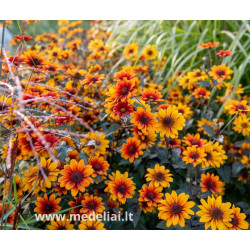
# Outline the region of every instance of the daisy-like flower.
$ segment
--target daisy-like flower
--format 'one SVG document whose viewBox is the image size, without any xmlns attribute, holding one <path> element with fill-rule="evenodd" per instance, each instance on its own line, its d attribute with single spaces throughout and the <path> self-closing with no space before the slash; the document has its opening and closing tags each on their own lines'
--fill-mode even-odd
<svg viewBox="0 0 250 250">
<path fill-rule="evenodd" d="M 142 148 L 149 148 L 153 146 L 156 140 L 157 134 L 152 132 L 148 134 L 146 134 L 142 133 L 137 127 L 137 131 L 135 133 L 135 129 L 133 135 L 140 141 L 142 146 L 144 147 Z M 136 127 L 137 126 L 133 127 L 136 128 Z"/>
<path fill-rule="evenodd" d="M 117 80 L 117 84 L 114 86 L 110 88 L 109 93 L 106 94 L 117 99 L 118 100 L 122 101 L 122 102 L 126 101 L 131 98 L 132 94 L 136 91 L 135 86 L 135 81 L 133 77 L 131 80 L 129 80 L 126 78 L 122 79 L 124 80 Z"/>
<path fill-rule="evenodd" d="M 65 220 L 61 220 L 51 221 L 50 225 L 47 226 L 49 230 L 75 230 L 74 227 L 73 223 L 72 225 L 70 221 L 71 220 L 63 219 Z"/>
<path fill-rule="evenodd" d="M 130 57 L 135 55 L 137 53 L 138 49 L 138 45 L 137 43 L 134 43 L 130 44 L 126 46 L 125 47 L 124 51 L 124 55 L 126 58 L 130 58 Z"/>
<path fill-rule="evenodd" d="M 144 176 L 146 177 L 146 181 L 151 182 L 152 182 L 155 187 L 170 187 L 170 182 L 174 182 L 173 181 L 172 175 L 168 169 L 165 169 L 165 167 L 158 164 L 156 164 L 154 168 L 155 169 L 148 168 L 147 171 L 148 173 Z"/>
<path fill-rule="evenodd" d="M 89 88 L 87 87 L 91 85 L 95 86 L 100 84 L 103 82 L 100 80 L 104 79 L 104 74 L 98 75 L 100 74 L 96 73 L 93 75 L 92 75 L 88 73 L 85 76 L 85 80 L 84 80 L 80 83 L 84 84 L 84 87 L 87 88 Z"/>
<path fill-rule="evenodd" d="M 145 90 L 140 98 L 142 101 L 156 103 L 162 101 L 164 100 L 160 98 L 162 98 L 162 94 L 159 92 L 153 89 L 148 89 L 146 90 Z"/>
<path fill-rule="evenodd" d="M 129 137 L 126 142 L 122 145 L 122 149 L 120 151 L 122 152 L 121 157 L 123 157 L 125 159 L 129 159 L 130 163 L 131 163 L 135 160 L 133 159 L 140 157 L 138 156 L 143 154 L 142 147 L 142 146 L 139 140 L 133 137 Z"/>
<path fill-rule="evenodd" d="M 59 138 L 50 134 L 46 134 L 48 135 L 44 135 L 43 137 L 48 146 L 53 153 L 55 153 L 55 149 L 54 148 L 59 142 L 60 141 Z M 44 145 L 42 141 L 38 138 L 36 142 L 34 143 L 34 147 L 40 156 L 45 157 L 49 157 L 49 154 L 47 150 L 46 150 Z"/>
<path fill-rule="evenodd" d="M 192 217 L 189 215 L 194 215 L 194 212 L 190 209 L 196 205 L 193 201 L 188 201 L 189 197 L 190 196 L 182 192 L 181 194 L 177 196 L 177 193 L 173 190 L 171 194 L 167 193 L 166 192 L 165 199 L 161 201 L 158 207 L 159 212 L 158 217 L 166 221 L 166 226 L 169 227 L 173 224 L 175 227 L 178 223 L 181 227 L 185 227 L 185 219 L 189 219 Z"/>
<path fill-rule="evenodd" d="M 235 230 L 248 229 L 249 227 L 249 223 L 245 221 L 246 217 L 246 215 L 245 214 L 240 212 L 240 208 L 239 207 L 235 207 L 235 205 L 233 205 L 232 208 L 232 214 L 233 216 L 231 221 L 230 222 L 232 225 L 232 227 L 229 227 L 226 229 L 231 230 Z"/>
<path fill-rule="evenodd" d="M 201 187 L 201 191 L 204 192 L 210 191 L 213 195 L 214 194 L 218 193 L 217 194 L 222 192 L 223 184 L 224 183 L 219 180 L 219 176 L 215 176 L 212 172 L 211 176 L 210 173 L 206 173 L 208 174 L 202 174 L 201 177 L 201 181 L 200 185 Z"/>
<path fill-rule="evenodd" d="M 55 194 L 52 194 L 48 197 L 46 193 L 45 193 L 43 198 L 41 197 L 37 197 L 37 202 L 35 202 L 36 207 L 34 210 L 34 212 L 37 212 L 41 214 L 51 214 L 60 211 L 61 207 L 58 204 L 60 203 L 61 199 L 59 198 L 56 199 L 56 198 Z"/>
<path fill-rule="evenodd" d="M 135 192 L 136 186 L 135 188 L 135 184 L 132 180 L 132 178 L 128 178 L 128 172 L 126 172 L 123 174 L 120 173 L 120 171 L 116 171 L 116 173 L 112 173 L 112 175 L 109 175 L 109 180 L 105 181 L 105 184 L 108 186 L 105 188 L 105 192 L 111 193 L 110 194 L 111 199 L 115 201 L 117 200 L 124 204 L 125 203 L 127 198 L 132 198 Z"/>
<path fill-rule="evenodd" d="M 204 149 L 206 155 L 202 160 L 202 168 L 205 168 L 211 166 L 215 168 L 219 168 L 223 159 L 223 156 L 225 155 L 220 154 L 218 151 L 214 150 L 214 144 L 212 142 L 208 142 L 204 147 L 203 149 Z"/>
<path fill-rule="evenodd" d="M 106 137 L 104 133 L 92 132 L 88 132 L 86 138 L 81 139 L 83 146 L 82 150 L 88 155 L 91 156 L 93 153 L 93 156 L 105 155 L 106 150 L 109 146 L 109 140 L 106 140 Z"/>
<path fill-rule="evenodd" d="M 38 55 L 35 51 L 29 50 L 30 51 L 26 51 L 23 53 L 24 61 L 28 66 L 37 68 L 41 68 L 45 65 L 45 61 L 43 55 L 43 53 L 39 53 Z"/>
<path fill-rule="evenodd" d="M 94 178 L 98 176 L 98 175 L 102 177 L 106 175 L 107 175 L 107 170 L 108 170 L 110 165 L 109 164 L 103 157 L 91 157 L 93 158 L 89 161 L 88 165 L 92 166 L 93 172 L 92 177 Z"/>
<path fill-rule="evenodd" d="M 107 230 L 104 227 L 104 223 L 100 222 L 102 221 L 94 220 L 86 220 L 85 222 L 83 219 L 79 225 L 79 229 L 82 230 Z"/>
<path fill-rule="evenodd" d="M 157 113 L 159 120 L 156 126 L 156 132 L 159 132 L 161 137 L 162 137 L 165 135 L 168 137 L 174 138 L 177 135 L 179 130 L 182 130 L 185 125 L 185 120 L 183 115 L 179 113 L 177 109 L 176 108 L 168 107 L 166 110 L 162 109 Z"/>
<path fill-rule="evenodd" d="M 206 48 L 204 49 L 214 48 L 218 46 L 219 44 L 219 42 L 213 42 L 215 43 L 209 42 L 207 43 L 201 43 L 198 48 Z"/>
<path fill-rule="evenodd" d="M 196 147 L 198 146 L 193 146 L 191 147 L 187 147 L 185 151 L 183 152 L 184 158 L 183 156 L 183 161 L 184 161 L 188 164 L 193 164 L 194 167 L 203 162 L 201 161 L 205 158 L 206 154 L 204 150 L 204 149 Z"/>
<path fill-rule="evenodd" d="M 221 50 L 217 53 L 216 53 L 219 57 L 223 57 L 232 56 L 233 55 L 232 51 L 228 50 L 225 51 Z"/>
<path fill-rule="evenodd" d="M 193 110 L 192 112 L 191 108 L 184 104 L 180 103 L 178 103 L 177 109 L 179 114 L 180 112 L 184 117 L 186 120 L 191 118 L 191 117 L 193 113 Z"/>
<path fill-rule="evenodd" d="M 45 192 L 47 188 L 51 188 L 52 184 L 52 182 L 56 181 L 60 171 L 57 164 L 53 162 L 51 162 L 52 160 L 50 159 L 46 160 L 43 156 L 40 160 L 40 162 L 42 169 L 40 169 L 39 165 L 29 167 L 29 172 L 25 171 L 22 173 L 24 173 L 23 182 L 24 187 L 24 191 L 29 191 L 30 193 L 32 189 L 34 193 L 38 193 L 40 189 L 41 190 Z"/>
<path fill-rule="evenodd" d="M 219 142 L 216 142 L 212 144 L 213 143 L 211 142 L 210 142 L 206 145 L 210 144 L 210 146 L 212 145 L 212 149 L 218 153 L 218 156 L 216 160 L 221 164 L 219 165 L 223 165 L 225 161 L 228 157 L 227 158 L 226 153 L 223 149 L 223 145 L 220 145 Z M 210 164 L 214 167 L 216 167 L 216 165 L 214 165 Z"/>
<path fill-rule="evenodd" d="M 124 117 L 128 114 L 132 113 L 134 110 L 133 106 L 131 105 L 127 102 L 120 102 L 116 104 L 113 109 L 114 114 L 119 116 L 119 118 Z"/>
<path fill-rule="evenodd" d="M 208 78 L 205 72 L 200 70 L 201 69 L 195 69 L 195 71 L 194 69 L 192 73 L 191 71 L 188 75 L 189 78 L 191 83 L 195 83 L 199 81 L 204 81 Z"/>
<path fill-rule="evenodd" d="M 138 201 L 141 202 L 147 202 L 149 207 L 152 206 L 156 207 L 158 202 L 159 203 L 162 200 L 163 194 L 162 192 L 161 194 L 162 188 L 161 186 L 155 187 L 151 181 L 148 186 L 145 183 L 142 187 L 142 190 L 139 190 L 139 194 L 140 193 Z"/>
<path fill-rule="evenodd" d="M 207 230 L 210 226 L 212 230 L 216 230 L 217 228 L 220 230 L 224 230 L 228 228 L 228 227 L 232 227 L 231 221 L 233 216 L 232 213 L 231 204 L 230 202 L 224 203 L 222 203 L 222 199 L 221 196 L 220 196 L 215 199 L 213 195 L 211 199 L 209 196 L 206 202 L 204 199 L 201 199 L 201 205 L 198 206 L 201 210 L 196 213 L 199 217 L 201 217 L 199 221 L 205 223 L 205 230 Z"/>
<path fill-rule="evenodd" d="M 202 139 L 200 138 L 200 134 L 190 135 L 192 134 L 187 134 L 187 136 L 183 137 L 183 141 L 186 145 L 190 147 L 195 146 L 197 146 L 199 148 L 203 148 L 205 145 L 207 141 L 208 140 Z"/>
<path fill-rule="evenodd" d="M 63 169 L 62 169 L 60 173 L 63 176 L 59 178 L 60 186 L 64 187 L 68 190 L 72 190 L 71 191 L 72 196 L 76 196 L 79 191 L 84 192 L 85 192 L 86 187 L 87 187 L 92 183 L 94 182 L 91 176 L 93 174 L 93 170 L 91 166 L 89 165 L 84 166 L 84 162 L 85 161 L 81 160 L 78 162 L 75 160 L 71 160 L 69 165 L 65 165 Z"/>
<path fill-rule="evenodd" d="M 225 110 L 230 114 L 233 115 L 238 113 L 242 115 L 248 114 L 246 113 L 250 111 L 250 107 L 246 104 L 249 103 L 245 100 L 240 101 L 238 100 L 229 100 L 225 106 Z"/>
<path fill-rule="evenodd" d="M 250 134 L 250 118 L 246 116 L 238 116 L 240 117 L 236 117 L 233 123 L 234 127 L 233 125 L 233 130 L 237 132 L 242 134 L 244 136 L 249 136 Z"/>
<path fill-rule="evenodd" d="M 144 49 L 142 53 L 142 57 L 144 57 L 146 59 L 152 60 L 156 58 L 158 54 L 158 52 L 155 47 L 156 46 L 148 44 L 145 49 Z"/>
<path fill-rule="evenodd" d="M 87 193 L 86 193 L 81 201 L 82 207 L 80 210 L 80 213 L 89 215 L 95 213 L 102 213 L 104 211 L 105 207 L 103 206 L 104 204 L 101 197 L 94 196 Z"/>
<path fill-rule="evenodd" d="M 83 195 L 80 193 L 78 197 L 74 197 L 74 200 L 73 200 L 68 203 L 73 209 L 69 211 L 71 212 L 69 213 L 76 214 L 82 215 L 82 213 L 80 211 L 82 207 L 82 200 L 84 200 L 84 195 Z"/>
<path fill-rule="evenodd" d="M 144 213 L 150 212 L 148 213 L 155 213 L 157 209 L 157 208 L 153 206 L 150 206 L 149 207 L 148 202 L 144 201 L 143 202 L 139 202 L 140 208 Z"/>
<path fill-rule="evenodd" d="M 131 119 L 131 123 L 137 125 L 138 129 L 140 129 L 142 132 L 147 134 L 148 133 L 154 130 L 155 130 L 155 126 L 157 122 L 156 115 L 156 114 L 151 113 L 151 111 L 150 107 L 147 107 L 146 110 L 144 108 L 140 107 L 138 107 L 137 110 L 130 114 L 133 118 Z"/>
<path fill-rule="evenodd" d="M 14 191 L 16 190 L 17 199 L 20 199 L 18 198 L 22 197 L 23 193 L 24 193 L 22 180 L 21 180 L 19 175 L 15 175 L 14 178 L 14 180 L 12 182 L 12 197 L 14 197 Z M 6 197 L 8 197 L 9 190 L 10 186 L 9 187 L 10 183 L 7 179 L 5 186 L 4 184 L 4 190 L 6 190 L 2 193 L 5 193 Z"/>
<path fill-rule="evenodd" d="M 211 92 L 209 91 L 204 87 L 199 87 L 201 88 L 196 88 L 193 93 L 194 97 L 197 99 L 202 99 L 200 98 L 205 99 L 209 99 L 210 95 Z"/>
<path fill-rule="evenodd" d="M 223 64 L 224 65 L 220 65 L 216 66 L 216 65 L 211 68 L 211 71 L 208 72 L 211 77 L 215 80 L 217 80 L 220 84 L 223 80 L 227 79 L 231 79 L 231 76 L 230 76 L 233 72 L 234 71 L 230 69 L 230 68 Z"/>
</svg>

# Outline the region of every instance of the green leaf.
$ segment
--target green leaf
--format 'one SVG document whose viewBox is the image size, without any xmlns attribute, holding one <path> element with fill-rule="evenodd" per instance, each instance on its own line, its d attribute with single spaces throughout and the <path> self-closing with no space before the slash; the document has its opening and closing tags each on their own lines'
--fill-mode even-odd
<svg viewBox="0 0 250 250">
<path fill-rule="evenodd" d="M 120 129 L 120 125 L 116 123 L 113 123 L 108 129 L 106 132 L 106 136 L 107 136 L 114 133 L 118 130 Z"/>
<path fill-rule="evenodd" d="M 214 128 L 210 127 L 212 126 L 207 125 L 203 125 L 202 128 L 204 128 L 204 129 L 212 138 L 214 135 Z"/>
<path fill-rule="evenodd" d="M 210 83 L 207 81 L 199 81 L 195 84 L 200 85 L 206 87 L 210 87 Z"/>
<path fill-rule="evenodd" d="M 217 169 L 218 174 L 221 176 L 226 183 L 229 183 L 230 179 L 231 167 L 228 165 L 225 165 L 221 166 L 221 167 Z"/>
<path fill-rule="evenodd" d="M 235 162 L 232 166 L 232 172 L 234 176 L 237 176 L 240 172 L 241 170 L 247 167 L 247 165 L 243 164 L 240 162 Z"/>
</svg>

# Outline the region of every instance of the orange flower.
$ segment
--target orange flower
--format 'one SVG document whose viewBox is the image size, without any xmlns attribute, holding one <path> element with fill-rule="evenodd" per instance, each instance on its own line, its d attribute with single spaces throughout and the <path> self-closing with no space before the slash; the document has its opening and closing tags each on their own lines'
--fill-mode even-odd
<svg viewBox="0 0 250 250">
<path fill-rule="evenodd" d="M 113 110 L 114 114 L 118 115 L 120 117 L 118 118 L 124 117 L 128 114 L 132 113 L 134 110 L 133 106 L 128 103 L 129 102 L 119 102 L 119 103 L 115 105 Z"/>
<path fill-rule="evenodd" d="M 128 178 L 128 172 L 126 172 L 123 174 L 120 173 L 120 171 L 116 171 L 116 173 L 112 173 L 112 175 L 109 175 L 109 179 L 111 180 L 107 180 L 105 183 L 107 186 L 104 191 L 110 193 L 110 196 L 113 201 L 117 200 L 124 204 L 125 203 L 127 198 L 132 198 L 135 192 L 136 187 L 135 186 L 134 181 L 133 183 L 132 178 Z"/>
<path fill-rule="evenodd" d="M 42 53 L 37 54 L 35 51 L 29 50 L 31 51 L 25 51 L 23 54 L 25 63 L 29 65 L 30 67 L 41 68 L 44 66 L 45 62 L 44 58 Z"/>
<path fill-rule="evenodd" d="M 219 42 L 213 42 L 215 43 L 209 42 L 207 43 L 201 43 L 198 48 L 207 48 L 205 49 L 217 47 L 219 44 Z"/>
<path fill-rule="evenodd" d="M 185 154 L 185 157 L 183 157 L 183 161 L 185 161 L 188 165 L 189 163 L 193 164 L 194 167 L 199 164 L 203 162 L 201 161 L 205 158 L 206 154 L 204 150 L 205 149 L 198 148 L 197 146 L 193 146 L 191 147 L 187 147 L 187 148 L 183 153 L 184 156 Z"/>
<path fill-rule="evenodd" d="M 142 147 L 142 146 L 139 140 L 133 137 L 129 137 L 131 138 L 128 138 L 126 143 L 124 143 L 121 150 L 122 154 L 121 156 L 125 159 L 129 159 L 130 163 L 131 163 L 135 160 L 133 159 L 140 157 L 138 156 L 143 154 Z"/>
<path fill-rule="evenodd" d="M 147 89 L 149 90 L 145 90 L 140 98 L 142 100 L 146 102 L 147 101 L 155 103 L 162 101 L 164 100 L 160 98 L 162 98 L 162 94 L 161 93 L 156 91 L 153 89 Z"/>
<path fill-rule="evenodd" d="M 107 171 L 110 165 L 109 164 L 107 161 L 105 161 L 103 157 L 92 157 L 92 158 L 89 162 L 88 164 L 92 167 L 93 171 L 93 175 L 92 173 L 93 178 L 97 177 L 98 175 L 101 176 L 107 175 Z"/>
<path fill-rule="evenodd" d="M 49 214 L 57 212 L 62 208 L 58 205 L 60 203 L 61 199 L 59 198 L 56 199 L 56 198 L 55 194 L 51 194 L 49 198 L 48 197 L 46 193 L 45 192 L 44 198 L 40 197 L 37 197 L 37 202 L 35 203 L 36 207 L 34 210 L 34 212 L 37 212 L 41 214 Z"/>
<path fill-rule="evenodd" d="M 221 50 L 216 54 L 220 57 L 223 57 L 232 56 L 233 52 L 232 54 L 232 51 L 228 50 L 225 51 Z"/>
<path fill-rule="evenodd" d="M 194 95 L 196 99 L 204 98 L 205 99 L 209 99 L 210 95 L 211 92 L 209 91 L 204 87 L 200 87 L 200 88 L 195 89 L 193 93 L 193 95 Z"/>
<path fill-rule="evenodd" d="M 80 210 L 81 213 L 89 215 L 95 213 L 102 213 L 105 208 L 103 205 L 105 204 L 102 202 L 102 198 L 96 196 L 90 195 L 88 193 L 84 195 L 84 199 L 82 199 L 81 203 L 83 207 Z"/>
<path fill-rule="evenodd" d="M 210 173 L 206 173 L 208 174 L 202 174 L 201 176 L 201 180 L 202 182 L 200 183 L 201 189 L 202 192 L 206 192 L 209 191 L 213 194 L 217 193 L 217 194 L 222 192 L 223 184 L 224 183 L 219 180 L 219 176 L 214 176 L 213 172 L 210 176 Z"/>
<path fill-rule="evenodd" d="M 238 100 L 229 100 L 227 104 L 225 105 L 225 109 L 229 114 L 233 115 L 239 112 L 242 116 L 243 115 L 247 114 L 247 112 L 250 112 L 250 107 L 246 104 L 249 103 L 245 100 L 240 101 Z"/>
<path fill-rule="evenodd" d="M 7 215 L 5 214 L 10 211 L 12 208 L 12 206 L 7 204 L 4 205 L 4 207 L 4 209 L 2 204 L 0 204 L 0 205 L 0 217 L 2 220 L 3 216 L 3 215 Z M 10 214 L 7 219 L 7 223 L 13 224 L 12 223 L 14 222 L 15 212 L 14 212 L 10 213 Z M 3 214 L 1 213 L 4 212 Z"/>
<path fill-rule="evenodd" d="M 197 146 L 199 148 L 203 148 L 205 145 L 207 141 L 208 140 L 202 139 L 200 138 L 200 134 L 190 135 L 192 134 L 186 134 L 188 135 L 183 138 L 183 141 L 186 145 L 190 147 L 193 146 Z"/>
<path fill-rule="evenodd" d="M 131 119 L 131 123 L 135 124 L 142 132 L 147 134 L 148 133 L 154 130 L 155 130 L 155 125 L 157 124 L 156 115 L 152 113 L 150 107 L 147 107 L 146 111 L 144 108 L 140 107 L 138 107 L 136 112 L 135 110 L 131 115 L 133 118 Z"/>
<path fill-rule="evenodd" d="M 230 69 L 230 68 L 223 64 L 224 65 L 220 65 L 216 66 L 216 65 L 211 68 L 211 71 L 208 72 L 211 77 L 213 77 L 214 80 L 217 80 L 220 84 L 223 80 L 227 79 L 231 79 L 231 76 L 230 76 L 233 72 L 234 71 Z"/>
<path fill-rule="evenodd" d="M 89 186 L 90 184 L 94 182 L 92 178 L 90 177 L 93 173 L 93 168 L 89 165 L 84 166 L 84 161 L 82 160 L 78 162 L 74 159 L 70 161 L 70 165 L 65 165 L 63 170 L 61 170 L 62 177 L 59 178 L 60 186 L 64 187 L 68 190 L 72 190 L 71 191 L 72 196 L 76 196 L 78 192 L 78 191 L 85 192 L 85 188 Z"/>
<path fill-rule="evenodd" d="M 161 193 L 162 189 L 162 187 L 161 186 L 155 187 L 152 182 L 150 182 L 148 187 L 145 183 L 142 187 L 142 190 L 139 190 L 140 195 L 138 201 L 143 202 L 147 202 L 149 207 L 151 206 L 155 206 L 156 207 L 157 205 L 161 200 L 163 196 L 163 193 Z"/>
<path fill-rule="evenodd" d="M 102 83 L 102 81 L 100 80 L 104 79 L 104 74 L 98 75 L 100 74 L 96 73 L 93 75 L 92 75 L 88 73 L 85 76 L 86 79 L 82 81 L 82 85 L 83 83 L 85 88 L 86 88 L 90 85 L 94 85 L 95 86 Z"/>
</svg>

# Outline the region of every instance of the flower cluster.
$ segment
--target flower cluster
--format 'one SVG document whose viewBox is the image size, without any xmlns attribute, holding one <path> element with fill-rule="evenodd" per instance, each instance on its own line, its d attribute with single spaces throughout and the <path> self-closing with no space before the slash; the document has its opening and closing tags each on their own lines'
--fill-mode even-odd
<svg viewBox="0 0 250 250">
<path fill-rule="evenodd" d="M 0 167 L 0 221 L 5 221 L 14 228 L 23 227 L 55 230 L 126 229 L 153 229 L 170 227 L 175 230 L 182 226 L 188 229 L 248 229 L 247 217 L 250 175 L 250 116 L 249 97 L 244 94 L 244 84 L 235 85 L 231 82 L 234 72 L 226 63 L 221 63 L 223 58 L 234 56 L 230 50 L 222 50 L 219 42 L 199 44 L 199 53 L 209 57 L 190 71 L 184 68 L 176 70 L 165 82 L 162 78 L 158 80 L 154 77 L 168 66 L 167 53 L 163 55 L 154 43 L 144 45 L 134 41 L 123 46 L 113 42 L 112 33 L 108 27 L 109 22 L 91 21 L 89 29 L 85 29 L 82 21 L 60 21 L 58 23 L 58 31 L 54 33 L 44 33 L 31 38 L 25 29 L 32 21 L 23 21 L 21 34 L 14 36 L 10 43 L 15 50 L 1 52 L 3 60 L 1 71 L 0 92 L 1 158 Z M 70 214 L 102 215 L 105 211 L 116 217 L 128 210 L 134 214 L 133 222 L 126 221 L 117 223 L 107 222 L 88 218 L 78 223 L 66 219 L 38 222 L 34 220 L 34 213 L 43 214 L 65 213 L 67 218 Z"/>
</svg>

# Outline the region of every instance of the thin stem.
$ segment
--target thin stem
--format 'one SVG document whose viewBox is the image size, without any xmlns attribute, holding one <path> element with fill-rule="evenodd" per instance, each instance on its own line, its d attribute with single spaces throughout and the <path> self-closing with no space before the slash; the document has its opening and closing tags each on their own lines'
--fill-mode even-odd
<svg viewBox="0 0 250 250">
<path fill-rule="evenodd" d="M 4 19 L 3 24 L 2 36 L 1 47 L 1 51 L 0 66 L 0 82 L 2 79 L 2 66 L 3 52 L 4 40 L 5 26 L 5 21 Z"/>
</svg>

